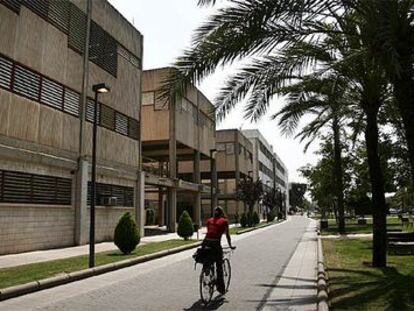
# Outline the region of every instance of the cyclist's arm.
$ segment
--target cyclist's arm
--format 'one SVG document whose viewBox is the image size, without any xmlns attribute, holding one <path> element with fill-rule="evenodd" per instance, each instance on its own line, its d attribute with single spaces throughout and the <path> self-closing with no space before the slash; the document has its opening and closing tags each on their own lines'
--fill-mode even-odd
<svg viewBox="0 0 414 311">
<path fill-rule="evenodd" d="M 230 248 L 233 248 L 231 241 L 230 233 L 229 232 L 229 227 L 227 223 L 225 230 L 225 231 L 227 242 Z"/>
</svg>

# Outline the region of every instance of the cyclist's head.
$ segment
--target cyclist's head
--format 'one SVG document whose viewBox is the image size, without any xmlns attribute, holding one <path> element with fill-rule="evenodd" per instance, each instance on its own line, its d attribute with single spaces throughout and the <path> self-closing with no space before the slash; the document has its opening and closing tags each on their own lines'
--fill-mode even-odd
<svg viewBox="0 0 414 311">
<path fill-rule="evenodd" d="M 223 209 L 219 206 L 217 206 L 214 210 L 214 217 L 224 217 L 224 213 Z"/>
</svg>

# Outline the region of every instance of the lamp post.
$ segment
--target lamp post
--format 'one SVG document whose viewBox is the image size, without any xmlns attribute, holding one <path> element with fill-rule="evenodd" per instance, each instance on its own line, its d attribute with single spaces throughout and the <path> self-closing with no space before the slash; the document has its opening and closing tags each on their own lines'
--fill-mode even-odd
<svg viewBox="0 0 414 311">
<path fill-rule="evenodd" d="M 110 92 L 110 88 L 104 82 L 99 84 L 93 85 L 92 89 L 95 94 L 94 107 L 93 129 L 92 146 L 92 160 L 91 183 L 91 193 L 90 216 L 90 224 L 89 247 L 89 267 L 91 268 L 95 266 L 95 217 L 96 195 L 96 149 L 97 131 L 97 127 L 98 119 L 97 121 L 98 99 L 98 95 L 101 93 L 106 93 Z"/>
<path fill-rule="evenodd" d="M 211 217 L 213 217 L 215 201 L 215 198 L 217 174 L 215 157 L 217 150 L 218 149 L 210 149 L 210 169 L 211 173 L 210 178 L 211 183 L 210 186 L 210 197 L 211 207 L 210 205 L 211 213 Z"/>
</svg>

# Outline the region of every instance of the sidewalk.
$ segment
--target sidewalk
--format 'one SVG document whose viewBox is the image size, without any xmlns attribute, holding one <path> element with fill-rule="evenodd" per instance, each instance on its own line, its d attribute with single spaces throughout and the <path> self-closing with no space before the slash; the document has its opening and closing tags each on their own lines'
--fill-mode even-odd
<svg viewBox="0 0 414 311">
<path fill-rule="evenodd" d="M 64 248 L 46 250 L 42 250 L 16 254 L 4 255 L 0 256 L 0 269 L 5 268 L 29 264 L 42 262 L 61 259 L 85 255 L 89 255 L 89 244 L 84 245 Z M 153 242 L 160 242 L 175 239 L 181 239 L 177 233 L 170 233 L 154 236 L 142 237 L 139 245 L 144 245 Z M 112 242 L 95 243 L 95 253 L 117 250 L 117 247 Z M 203 239 L 207 229 L 204 227 L 199 230 L 199 239 Z M 195 233 L 192 238 L 197 239 L 197 234 Z"/>
<path fill-rule="evenodd" d="M 316 230 L 317 222 L 312 220 L 297 247 L 297 248 L 275 286 L 271 291 L 261 310 L 266 311 L 281 310 L 285 311 L 290 310 L 309 311 L 317 309 L 317 255 L 317 235 Z"/>
</svg>

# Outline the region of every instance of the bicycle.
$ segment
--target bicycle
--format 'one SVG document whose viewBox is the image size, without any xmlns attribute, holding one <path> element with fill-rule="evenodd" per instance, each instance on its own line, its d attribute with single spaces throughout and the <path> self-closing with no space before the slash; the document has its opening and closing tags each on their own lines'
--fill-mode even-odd
<svg viewBox="0 0 414 311">
<path fill-rule="evenodd" d="M 210 304 L 216 286 L 217 280 L 215 265 L 213 261 L 208 262 L 203 264 L 199 279 L 199 286 L 201 301 L 206 305 Z M 228 292 L 230 284 L 231 278 L 231 269 L 230 258 L 232 253 L 234 249 L 226 246 L 223 250 L 223 272 L 225 287 L 225 292 Z"/>
</svg>

